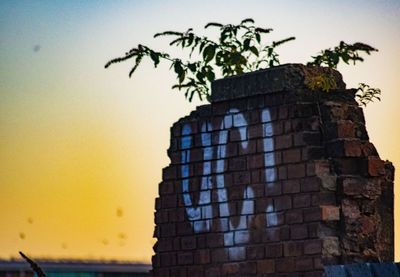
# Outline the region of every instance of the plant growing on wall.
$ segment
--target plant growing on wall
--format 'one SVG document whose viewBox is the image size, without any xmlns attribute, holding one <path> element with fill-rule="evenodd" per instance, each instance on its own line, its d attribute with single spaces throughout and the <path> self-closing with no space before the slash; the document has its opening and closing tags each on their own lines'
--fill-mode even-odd
<svg viewBox="0 0 400 277">
<path fill-rule="evenodd" d="M 126 52 L 124 56 L 115 58 L 105 64 L 106 69 L 112 64 L 130 60 L 134 60 L 134 65 L 128 74 L 130 78 L 144 58 L 150 58 L 156 68 L 161 61 L 169 63 L 177 77 L 177 83 L 172 88 L 184 91 L 187 99 L 191 101 L 196 94 L 200 100 L 210 100 L 211 82 L 215 80 L 217 74 L 225 77 L 249 72 L 263 68 L 273 67 L 280 64 L 276 49 L 283 44 L 295 39 L 295 37 L 290 37 L 264 44 L 264 37 L 274 30 L 255 26 L 253 19 L 248 18 L 243 20 L 237 25 L 211 22 L 205 25 L 205 29 L 216 27 L 219 31 L 219 38 L 215 41 L 207 37 L 195 34 L 191 28 L 185 32 L 167 31 L 155 34 L 154 37 L 173 37 L 170 46 L 176 46 L 189 50 L 188 59 L 184 60 L 170 56 L 168 53 L 156 51 L 142 44 Z M 361 52 L 368 54 L 378 50 L 364 43 L 348 44 L 342 41 L 337 47 L 321 51 L 318 55 L 312 57 L 312 61 L 306 65 L 311 66 L 327 66 L 335 69 L 340 62 L 349 63 L 362 62 Z M 365 105 L 375 99 L 379 100 L 380 90 L 361 83 L 357 95 L 360 104 Z M 308 81 L 307 85 L 312 89 L 320 89 L 324 91 L 328 91 L 335 87 L 331 76 L 321 75 Z M 197 53 L 194 58 L 192 53 Z"/>
</svg>

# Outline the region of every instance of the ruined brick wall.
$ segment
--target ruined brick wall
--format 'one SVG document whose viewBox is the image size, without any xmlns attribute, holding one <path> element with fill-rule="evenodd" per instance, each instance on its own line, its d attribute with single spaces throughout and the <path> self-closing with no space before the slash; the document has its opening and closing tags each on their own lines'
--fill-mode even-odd
<svg viewBox="0 0 400 277">
<path fill-rule="evenodd" d="M 163 170 L 163 180 L 159 186 L 160 197 L 156 199 L 155 234 L 157 241 L 154 247 L 153 276 L 293 276 L 322 276 L 323 265 L 361 261 L 393 261 L 393 168 L 391 164 L 380 159 L 375 148 L 369 141 L 362 110 L 354 100 L 354 90 L 346 90 L 340 74 L 333 70 L 291 64 L 217 81 L 213 85 L 213 99 L 210 105 L 200 106 L 188 116 L 175 123 L 171 129 L 171 143 L 168 153 L 172 163 Z M 331 74 L 336 78 L 337 89 L 328 93 L 311 91 L 305 86 L 308 76 L 322 72 Z"/>
</svg>

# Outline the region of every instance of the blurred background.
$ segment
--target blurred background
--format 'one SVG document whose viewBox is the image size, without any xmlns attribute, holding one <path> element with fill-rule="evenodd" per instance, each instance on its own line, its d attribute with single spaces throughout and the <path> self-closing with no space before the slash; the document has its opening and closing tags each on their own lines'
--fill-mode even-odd
<svg viewBox="0 0 400 277">
<path fill-rule="evenodd" d="M 169 129 L 173 122 L 190 112 L 199 102 L 188 103 L 181 92 L 171 90 L 175 76 L 166 65 L 161 65 L 155 70 L 150 62 L 144 62 L 131 79 L 127 78 L 131 63 L 116 64 L 106 70 L 103 65 L 109 60 L 124 53 L 139 43 L 178 55 L 179 49 L 168 49 L 168 39 L 152 39 L 155 33 L 167 30 L 185 31 L 189 27 L 202 34 L 207 22 L 238 23 L 245 18 L 252 17 L 258 26 L 275 28 L 269 39 L 280 39 L 296 35 L 296 39 L 278 49 L 282 63 L 293 62 L 304 63 L 322 49 L 335 46 L 342 40 L 351 43 L 360 41 L 380 49 L 359 65 L 339 66 L 348 87 L 357 87 L 361 81 L 382 90 L 382 102 L 371 103 L 365 110 L 368 132 L 382 159 L 391 160 L 396 167 L 400 167 L 400 128 L 397 121 L 400 117 L 399 71 L 400 59 L 400 2 L 396 0 L 364 1 L 294 1 L 209 1 L 160 1 L 77 1 L 21 1 L 1 0 L 0 6 L 0 258 L 16 257 L 21 250 L 34 257 L 88 259 L 113 259 L 143 262 L 150 262 L 153 243 L 153 213 L 158 184 L 161 180 L 161 169 L 169 163 L 166 151 L 169 145 Z M 400 236 L 396 236 L 396 260 L 400 258 Z M 400 210 L 396 201 L 396 218 Z M 395 230 L 400 231 L 398 219 Z M 396 186 L 396 200 L 400 187 Z"/>
</svg>

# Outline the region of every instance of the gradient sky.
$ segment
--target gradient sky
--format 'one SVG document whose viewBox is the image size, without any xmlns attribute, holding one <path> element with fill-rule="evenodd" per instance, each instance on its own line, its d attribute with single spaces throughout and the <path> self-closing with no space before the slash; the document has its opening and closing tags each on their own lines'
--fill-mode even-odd
<svg viewBox="0 0 400 277">
<path fill-rule="evenodd" d="M 280 48 L 281 62 L 306 62 L 321 49 L 334 46 L 341 40 L 351 43 L 360 41 L 380 49 L 360 65 L 339 67 L 348 86 L 353 87 L 363 82 L 382 89 L 383 101 L 371 104 L 365 110 L 370 138 L 377 148 L 382 159 L 388 159 L 400 167 L 400 110 L 398 106 L 400 102 L 400 4 L 399 0 L 385 1 L 251 1 L 36 1 L 13 1 L 1 0 L 0 5 L 0 197 L 0 258 L 16 257 L 19 249 L 33 256 L 60 258 L 114 258 L 149 262 L 152 254 L 153 210 L 162 168 L 168 164 L 166 152 L 169 142 L 169 128 L 174 121 L 190 112 L 199 102 L 187 104 L 182 93 L 169 89 L 174 82 L 174 76 L 164 64 L 154 71 L 150 63 L 145 63 L 130 80 L 127 75 L 131 64 L 119 64 L 105 70 L 104 65 L 108 60 L 123 53 L 140 42 L 156 49 L 167 49 L 167 40 L 151 38 L 154 33 L 171 29 L 185 31 L 189 26 L 202 33 L 206 22 L 239 23 L 243 18 L 252 17 L 259 26 L 274 28 L 272 40 L 294 35 L 297 39 Z M 396 258 L 400 259 L 400 236 L 396 236 Z M 396 219 L 400 210 L 396 203 Z M 396 228 L 400 232 L 400 226 L 396 220 Z M 400 192 L 397 185 L 396 200 Z"/>
</svg>

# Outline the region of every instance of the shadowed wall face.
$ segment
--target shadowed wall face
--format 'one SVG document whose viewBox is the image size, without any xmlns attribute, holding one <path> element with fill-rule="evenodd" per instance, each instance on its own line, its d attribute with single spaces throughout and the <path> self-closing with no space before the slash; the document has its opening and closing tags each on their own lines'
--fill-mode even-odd
<svg viewBox="0 0 400 277">
<path fill-rule="evenodd" d="M 300 65 L 285 65 L 280 67 L 217 81 L 213 85 L 213 104 L 199 107 L 188 116 L 179 120 L 171 129 L 171 145 L 168 153 L 172 164 L 163 170 L 163 180 L 159 188 L 160 197 L 156 199 L 155 236 L 158 240 L 154 248 L 153 267 L 155 276 L 217 276 L 231 274 L 241 276 L 302 272 L 306 276 L 321 276 L 324 265 L 360 261 L 393 261 L 393 166 L 381 161 L 376 150 L 368 139 L 362 110 L 354 100 L 354 90 L 347 90 L 338 72 L 320 68 L 311 69 Z M 327 72 L 336 78 L 337 89 L 327 94 L 308 90 L 305 84 L 309 75 Z"/>
</svg>

